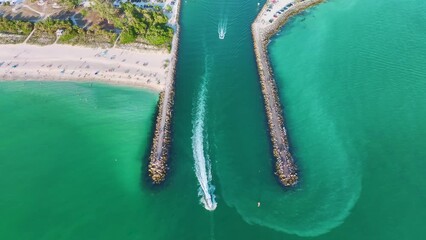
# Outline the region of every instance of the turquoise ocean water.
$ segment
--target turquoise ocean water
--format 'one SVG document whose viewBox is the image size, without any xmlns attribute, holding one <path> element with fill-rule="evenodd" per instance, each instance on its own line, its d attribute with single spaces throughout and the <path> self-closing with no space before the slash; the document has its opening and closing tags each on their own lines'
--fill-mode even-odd
<svg viewBox="0 0 426 240">
<path fill-rule="evenodd" d="M 333 0 L 311 9 L 292 19 L 272 41 L 269 50 L 279 88 L 292 150 L 300 168 L 301 182 L 296 189 L 282 190 L 272 172 L 273 161 L 249 28 L 259 9 L 256 1 L 183 1 L 181 45 L 178 66 L 169 178 L 161 188 L 153 188 L 146 183 L 146 154 L 149 148 L 158 95 L 147 91 L 94 84 L 0 82 L 0 239 L 303 239 L 421 239 L 426 233 L 422 223 L 426 216 L 426 181 L 425 177 L 426 161 L 426 108 L 423 103 L 426 96 L 426 27 L 426 3 L 419 0 L 397 1 Z M 214 212 L 208 212 L 200 202 L 199 181 L 207 184 L 218 205 Z M 218 40 L 218 24 L 227 26 L 226 39 Z M 197 178 L 198 166 L 207 164 L 207 178 Z"/>
</svg>

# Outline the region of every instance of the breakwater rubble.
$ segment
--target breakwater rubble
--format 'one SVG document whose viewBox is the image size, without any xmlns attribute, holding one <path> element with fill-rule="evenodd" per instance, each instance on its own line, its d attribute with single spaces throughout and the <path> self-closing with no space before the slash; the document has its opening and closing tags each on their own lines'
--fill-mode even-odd
<svg viewBox="0 0 426 240">
<path fill-rule="evenodd" d="M 171 138 L 171 126 L 175 91 L 174 93 L 174 84 L 178 54 L 180 28 L 179 23 L 180 5 L 182 1 L 178 0 L 177 3 L 177 11 L 174 19 L 175 25 L 175 35 L 172 42 L 171 52 L 170 67 L 168 74 L 165 90 L 159 94 L 158 109 L 158 114 L 156 120 L 155 130 L 150 154 L 149 158 L 148 171 L 149 176 L 153 184 L 160 184 L 165 180 L 168 169 L 168 162 Z"/>
<path fill-rule="evenodd" d="M 312 6 L 323 2 L 323 0 L 299 0 L 293 1 L 287 0 L 281 0 L 274 3 L 267 1 L 258 15 L 252 25 L 252 34 L 261 87 L 267 116 L 269 129 L 273 150 L 273 154 L 276 160 L 275 165 L 275 173 L 283 186 L 288 187 L 296 185 L 298 181 L 298 176 L 297 167 L 291 154 L 286 130 L 284 124 L 283 114 L 276 83 L 274 79 L 273 72 L 269 62 L 267 47 L 270 41 L 271 36 L 275 35 L 279 30 L 291 17 Z"/>
</svg>

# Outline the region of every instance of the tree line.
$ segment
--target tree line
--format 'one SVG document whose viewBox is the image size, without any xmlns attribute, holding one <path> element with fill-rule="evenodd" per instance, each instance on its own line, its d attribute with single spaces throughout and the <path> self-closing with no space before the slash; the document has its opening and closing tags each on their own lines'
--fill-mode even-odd
<svg viewBox="0 0 426 240">
<path fill-rule="evenodd" d="M 137 41 L 152 45 L 170 48 L 173 36 L 173 29 L 167 25 L 168 19 L 163 13 L 161 8 L 145 9 L 135 6 L 129 2 L 121 4 L 119 8 L 115 8 L 110 0 L 93 0 L 89 11 L 94 11 L 103 19 L 114 26 L 120 33 L 120 44 L 129 44 Z M 99 26 L 93 26 L 88 29 L 83 29 L 74 25 L 68 20 L 54 20 L 49 18 L 45 20 L 34 23 L 16 20 L 9 20 L 5 18 L 0 18 L 0 32 L 4 33 L 13 34 L 28 35 L 36 27 L 35 36 L 43 37 L 43 34 L 53 35 L 59 29 L 63 29 L 63 33 L 58 42 L 83 45 L 88 44 L 92 41 L 113 42 L 117 36 L 116 32 L 104 30 Z M 61 0 L 65 5 L 75 7 L 81 4 L 81 0 Z"/>
</svg>

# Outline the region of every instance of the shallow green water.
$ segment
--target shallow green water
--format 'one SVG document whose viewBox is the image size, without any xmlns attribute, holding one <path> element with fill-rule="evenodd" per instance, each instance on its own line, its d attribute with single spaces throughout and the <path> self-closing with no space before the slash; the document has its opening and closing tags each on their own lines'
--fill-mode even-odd
<svg viewBox="0 0 426 240">
<path fill-rule="evenodd" d="M 426 4 L 419 0 L 399 1 L 335 0 L 317 7 L 293 19 L 273 41 L 270 47 L 271 59 L 279 85 L 292 151 L 300 167 L 301 181 L 296 189 L 285 191 L 279 186 L 272 172 L 272 159 L 249 27 L 258 10 L 256 1 L 203 1 L 184 1 L 182 12 L 182 34 L 177 76 L 175 111 L 169 178 L 161 188 L 151 188 L 145 181 L 146 154 L 149 146 L 157 95 L 149 92 L 100 85 L 61 83 L 0 83 L 0 186 L 2 190 L 0 201 L 0 239 L 295 239 L 313 235 L 316 239 L 419 239 L 426 234 L 421 221 L 426 218 L 425 142 L 426 134 L 426 108 L 423 103 L 426 96 L 426 31 L 424 27 Z M 196 168 L 204 160 L 212 166 L 211 194 L 216 196 L 217 208 L 214 212 L 206 211 L 200 201 Z M 224 40 L 218 40 L 218 23 L 227 19 L 227 34 Z"/>
</svg>

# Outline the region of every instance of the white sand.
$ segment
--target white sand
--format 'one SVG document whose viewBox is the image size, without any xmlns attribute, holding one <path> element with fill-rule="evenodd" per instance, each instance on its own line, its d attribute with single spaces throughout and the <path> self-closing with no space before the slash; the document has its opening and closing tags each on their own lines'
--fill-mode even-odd
<svg viewBox="0 0 426 240">
<path fill-rule="evenodd" d="M 165 62 L 170 60 L 171 54 L 164 51 L 132 51 L 114 48 L 106 49 L 96 49 L 77 46 L 61 45 L 57 44 L 46 46 L 40 46 L 24 44 L 16 45 L 0 45 L 0 81 L 9 80 L 31 81 L 35 80 L 40 81 L 44 80 L 49 81 L 102 82 L 119 85 L 132 86 L 147 88 L 158 91 L 163 91 L 168 80 L 173 75 L 168 73 L 170 65 Z M 164 68 L 164 64 L 169 65 Z"/>
</svg>

